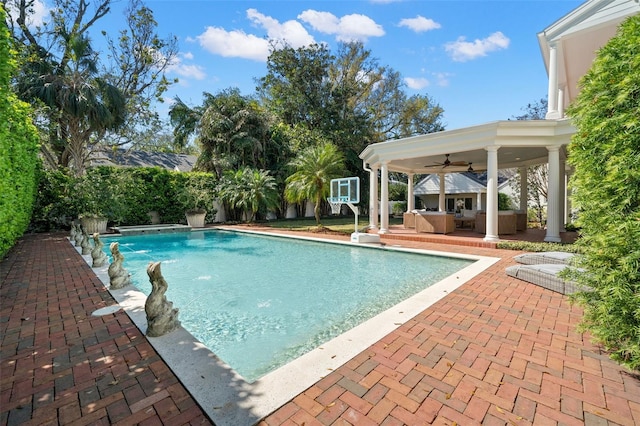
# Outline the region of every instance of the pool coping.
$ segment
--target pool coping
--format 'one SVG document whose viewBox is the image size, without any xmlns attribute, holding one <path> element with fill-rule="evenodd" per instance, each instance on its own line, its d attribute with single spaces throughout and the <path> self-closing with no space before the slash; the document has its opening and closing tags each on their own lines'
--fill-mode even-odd
<svg viewBox="0 0 640 426">
<path fill-rule="evenodd" d="M 250 384 L 182 327 L 164 336 L 147 339 L 216 425 L 252 425 L 289 401 L 299 394 L 397 328 L 500 260 L 496 257 L 492 257 L 389 246 L 359 244 L 346 241 L 220 227 L 210 231 L 220 230 L 356 246 L 378 249 L 475 260 L 472 264 L 370 319 Z M 93 270 L 118 303 L 142 332 L 146 333 L 147 323 L 144 308 L 146 296 L 133 286 L 115 290 L 109 289 L 108 265 Z M 92 261 L 90 255 L 81 255 L 77 246 L 76 250 L 90 266 Z"/>
</svg>

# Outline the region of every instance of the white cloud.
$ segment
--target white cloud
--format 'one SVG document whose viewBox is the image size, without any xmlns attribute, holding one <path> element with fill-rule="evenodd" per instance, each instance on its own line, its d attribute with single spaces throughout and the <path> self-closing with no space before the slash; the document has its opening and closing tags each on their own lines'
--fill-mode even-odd
<svg viewBox="0 0 640 426">
<path fill-rule="evenodd" d="M 299 22 L 292 20 L 287 21 L 281 24 L 278 20 L 260 13 L 255 9 L 247 9 L 247 17 L 254 23 L 266 30 L 268 38 L 273 40 L 284 41 L 290 46 L 294 48 L 298 48 L 304 46 L 314 43 L 314 39 Z"/>
<path fill-rule="evenodd" d="M 226 57 L 236 57 L 260 61 L 266 61 L 269 54 L 269 44 L 267 40 L 239 30 L 228 31 L 223 28 L 217 27 L 207 27 L 205 32 L 196 37 L 202 47 L 211 53 Z"/>
<path fill-rule="evenodd" d="M 183 61 L 184 59 L 189 60 L 193 60 L 194 56 L 190 51 L 185 53 L 181 53 L 176 57 L 172 61 L 167 68 L 167 71 L 174 73 L 180 76 L 185 78 L 199 80 L 203 80 L 206 78 L 206 74 L 201 66 L 192 64 L 185 64 Z"/>
<path fill-rule="evenodd" d="M 406 27 L 418 33 L 432 30 L 441 28 L 441 25 L 431 19 L 419 15 L 415 18 L 406 18 L 401 20 L 398 25 Z"/>
<path fill-rule="evenodd" d="M 490 52 L 505 49 L 509 46 L 510 39 L 501 32 L 496 32 L 483 39 L 477 39 L 472 42 L 465 41 L 465 37 L 459 37 L 456 41 L 445 44 L 445 49 L 455 62 L 464 62 L 485 56 Z"/>
<path fill-rule="evenodd" d="M 50 7 L 49 9 L 44 2 L 40 0 L 35 0 L 31 6 L 30 10 L 34 12 L 26 16 L 26 23 L 29 28 L 34 28 L 34 27 L 42 25 L 49 16 Z M 8 1 L 6 5 L 7 10 L 14 20 L 15 23 L 18 14 L 15 2 Z"/>
<path fill-rule="evenodd" d="M 256 26 L 266 30 L 266 37 L 260 37 L 253 34 L 248 34 L 241 30 L 234 30 L 228 31 L 220 27 L 208 27 L 205 32 L 196 37 L 202 47 L 211 53 L 226 57 L 235 57 L 249 59 L 262 62 L 266 61 L 270 53 L 270 40 L 284 41 L 286 45 L 296 48 L 314 43 L 314 39 L 299 22 L 292 20 L 282 23 L 275 19 L 259 12 L 255 9 L 247 9 L 247 18 Z"/>
<path fill-rule="evenodd" d="M 170 70 L 174 72 L 180 76 L 187 78 L 192 78 L 198 80 L 203 80 L 207 77 L 201 66 L 192 64 L 190 65 L 180 63 L 175 66 L 170 67 Z"/>
<path fill-rule="evenodd" d="M 433 73 L 433 74 L 436 79 L 436 84 L 441 87 L 447 87 L 449 84 L 449 79 L 451 75 L 451 74 L 443 72 L 439 73 Z"/>
<path fill-rule="evenodd" d="M 385 34 L 383 27 L 365 15 L 359 14 L 346 15 L 340 18 L 328 12 L 322 12 L 309 9 L 298 15 L 298 19 L 307 23 L 317 31 L 335 36 L 337 40 L 346 42 L 357 41 L 366 42 L 369 37 L 379 37 Z"/>
<path fill-rule="evenodd" d="M 426 78 L 418 78 L 406 77 L 404 78 L 405 82 L 410 89 L 419 90 L 423 89 L 431 84 L 430 83 Z"/>
</svg>

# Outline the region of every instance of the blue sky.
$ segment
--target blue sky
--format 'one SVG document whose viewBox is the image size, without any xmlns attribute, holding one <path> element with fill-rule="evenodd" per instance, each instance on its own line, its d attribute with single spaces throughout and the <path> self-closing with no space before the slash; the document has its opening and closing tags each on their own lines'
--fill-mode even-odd
<svg viewBox="0 0 640 426">
<path fill-rule="evenodd" d="M 215 93 L 228 87 L 238 87 L 244 95 L 255 93 L 255 79 L 266 75 L 267 37 L 284 39 L 295 48 L 315 42 L 328 44 L 333 50 L 339 41 L 360 40 L 381 65 L 387 65 L 399 72 L 406 81 L 406 94 L 427 94 L 444 109 L 444 125 L 449 129 L 509 118 L 522 112 L 524 105 L 547 95 L 547 78 L 536 34 L 583 2 L 566 0 L 457 1 L 453 0 L 326 0 L 322 1 L 288 0 L 202 0 L 198 1 L 146 0 L 146 5 L 153 10 L 161 36 L 174 35 L 178 38 L 180 55 L 168 74 L 181 80 L 169 90 L 168 100 L 177 95 L 189 105 L 201 105 L 203 92 Z M 113 4 L 112 13 L 96 24 L 96 29 L 105 30 L 115 37 L 123 25 L 122 10 L 128 1 L 120 0 Z M 158 109 L 165 117 L 168 104 Z"/>
</svg>

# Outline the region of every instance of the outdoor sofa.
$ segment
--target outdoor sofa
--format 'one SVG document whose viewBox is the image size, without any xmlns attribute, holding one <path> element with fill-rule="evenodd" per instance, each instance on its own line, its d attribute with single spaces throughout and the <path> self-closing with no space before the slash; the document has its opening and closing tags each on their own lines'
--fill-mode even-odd
<svg viewBox="0 0 640 426">
<path fill-rule="evenodd" d="M 437 212 L 426 211 L 422 212 L 414 213 L 415 226 L 416 232 L 445 234 L 454 232 L 455 228 L 454 215 L 443 212 Z"/>
<path fill-rule="evenodd" d="M 517 234 L 517 217 L 514 211 L 508 210 L 506 211 L 498 211 L 498 235 L 513 234 Z M 475 231 L 479 233 L 486 233 L 486 211 L 479 211 L 476 213 L 475 226 Z"/>
</svg>

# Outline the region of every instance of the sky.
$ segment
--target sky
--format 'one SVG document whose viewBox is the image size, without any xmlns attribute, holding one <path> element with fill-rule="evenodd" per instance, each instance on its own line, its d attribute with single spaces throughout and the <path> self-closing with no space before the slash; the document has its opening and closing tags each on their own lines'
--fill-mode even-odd
<svg viewBox="0 0 640 426">
<path fill-rule="evenodd" d="M 180 53 L 166 75 L 180 80 L 166 94 L 166 103 L 157 107 L 164 119 L 175 95 L 191 106 L 202 105 L 204 91 L 213 94 L 235 86 L 245 95 L 255 94 L 256 80 L 266 74 L 266 60 L 269 53 L 268 39 L 281 39 L 296 48 L 315 43 L 325 43 L 335 52 L 339 42 L 361 41 L 380 65 L 391 67 L 404 78 L 406 95 L 427 95 L 444 110 L 443 123 L 447 130 L 499 120 L 505 120 L 521 114 L 526 105 L 547 96 L 547 76 L 536 35 L 584 1 L 572 0 L 439 0 L 251 0 L 146 0 L 145 4 L 153 11 L 160 37 L 177 36 Z M 114 38 L 124 26 L 123 10 L 128 2 L 124 0 L 115 0 L 110 14 L 96 22 L 94 36 L 97 42 L 103 37 L 96 31 L 104 30 Z"/>
</svg>

